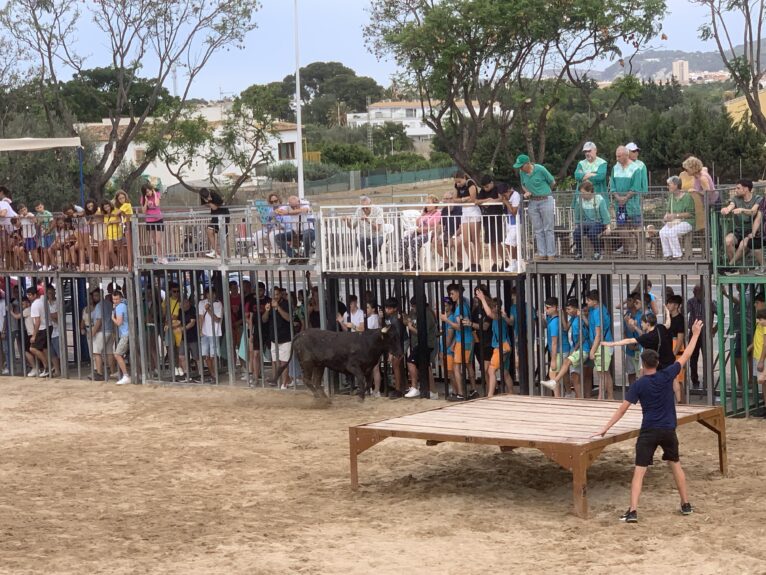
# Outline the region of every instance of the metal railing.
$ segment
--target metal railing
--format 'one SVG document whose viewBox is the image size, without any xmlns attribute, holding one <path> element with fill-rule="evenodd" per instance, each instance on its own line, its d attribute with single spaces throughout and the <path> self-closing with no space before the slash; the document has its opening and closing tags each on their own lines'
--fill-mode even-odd
<svg viewBox="0 0 766 575">
<path fill-rule="evenodd" d="M 338 273 L 379 272 L 410 272 L 421 273 L 450 271 L 457 272 L 523 272 L 525 268 L 524 257 L 524 244 L 521 240 L 521 225 L 510 225 L 508 215 L 494 214 L 469 213 L 465 204 L 440 204 L 428 208 L 422 204 L 373 206 L 370 214 L 362 213 L 358 207 L 340 206 L 323 206 L 320 210 L 322 258 L 321 265 L 323 271 Z M 462 213 L 456 214 L 462 207 Z"/>
<path fill-rule="evenodd" d="M 553 235 L 556 247 L 555 261 L 576 261 L 580 260 L 613 261 L 637 260 L 642 261 L 680 260 L 706 262 L 711 260 L 711 235 L 707 215 L 713 210 L 706 198 L 696 192 L 687 192 L 686 196 L 693 202 L 694 213 L 680 218 L 672 211 L 684 198 L 677 198 L 667 191 L 641 194 L 623 207 L 613 195 L 602 196 L 594 195 L 593 199 L 583 202 L 573 191 L 554 192 L 554 218 Z M 530 218 L 526 217 L 524 234 L 529 254 L 535 253 L 535 232 Z"/>
<path fill-rule="evenodd" d="M 300 259 L 306 263 L 313 260 L 316 236 L 315 220 L 312 214 L 275 217 L 272 208 L 246 207 L 242 208 L 230 208 L 223 214 L 194 211 L 186 213 L 166 214 L 162 223 L 149 222 L 143 217 L 137 217 L 133 223 L 136 242 L 135 250 L 137 262 L 140 267 L 173 263 L 198 263 L 212 260 L 218 263 L 255 264 L 276 264 L 289 262 Z"/>
</svg>

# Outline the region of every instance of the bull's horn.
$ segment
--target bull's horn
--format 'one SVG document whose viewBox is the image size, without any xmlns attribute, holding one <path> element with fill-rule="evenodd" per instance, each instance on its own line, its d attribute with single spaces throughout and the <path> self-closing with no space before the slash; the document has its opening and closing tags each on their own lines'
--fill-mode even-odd
<svg viewBox="0 0 766 575">
<path fill-rule="evenodd" d="M 381 333 L 385 334 L 386 333 L 387 333 L 390 327 L 391 326 L 386 326 L 381 329 Z"/>
</svg>

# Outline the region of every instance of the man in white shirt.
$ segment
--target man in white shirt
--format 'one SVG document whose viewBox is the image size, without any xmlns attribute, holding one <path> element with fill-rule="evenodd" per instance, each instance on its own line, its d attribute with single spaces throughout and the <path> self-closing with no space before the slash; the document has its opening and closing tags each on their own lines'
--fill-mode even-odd
<svg viewBox="0 0 766 575">
<path fill-rule="evenodd" d="M 356 295 L 348 295 L 348 310 L 344 315 L 338 314 L 338 322 L 342 331 L 364 331 L 365 315 L 363 311 L 358 306 L 358 299 Z"/>
<path fill-rule="evenodd" d="M 288 198 L 288 205 L 278 208 L 275 212 L 281 219 L 284 232 L 275 235 L 275 241 L 288 257 L 294 257 L 294 250 L 292 245 L 294 237 L 301 236 L 304 252 L 303 256 L 307 259 L 310 255 L 311 245 L 315 238 L 314 219 L 310 203 L 293 195 Z"/>
<path fill-rule="evenodd" d="M 29 351 L 43 366 L 43 371 L 39 373 L 35 366 L 28 374 L 29 377 L 46 377 L 48 374 L 47 348 L 48 344 L 49 330 L 47 320 L 47 314 L 45 297 L 38 296 L 36 285 L 27 289 L 27 298 L 31 302 L 30 311 L 30 317 L 32 321 L 32 329 L 29 334 L 30 347 Z"/>
<path fill-rule="evenodd" d="M 209 288 L 205 290 L 204 297 L 198 304 L 198 310 L 199 324 L 201 328 L 200 354 L 204 359 L 211 377 L 215 377 L 215 382 L 217 382 L 217 357 L 219 356 L 220 344 L 219 344 L 222 333 L 222 325 L 223 307 L 221 302 L 217 301 L 216 292 L 214 288 Z"/>
<path fill-rule="evenodd" d="M 9 239 L 10 235 L 13 231 L 13 227 L 10 222 L 11 218 L 17 217 L 17 214 L 11 205 L 12 201 L 10 197 L 10 191 L 4 186 L 0 186 L 0 263 L 5 257 L 10 257 L 9 253 L 12 249 Z M 5 269 L 10 267 L 6 261 Z"/>
</svg>

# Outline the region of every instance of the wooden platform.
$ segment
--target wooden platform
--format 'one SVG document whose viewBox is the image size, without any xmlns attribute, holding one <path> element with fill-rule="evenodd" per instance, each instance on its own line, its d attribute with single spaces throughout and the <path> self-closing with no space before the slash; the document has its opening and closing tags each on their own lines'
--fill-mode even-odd
<svg viewBox="0 0 766 575">
<path fill-rule="evenodd" d="M 587 518 L 587 469 L 608 445 L 633 438 L 639 435 L 642 416 L 640 406 L 631 407 L 621 420 L 604 437 L 590 438 L 606 424 L 621 402 L 504 395 L 467 402 L 458 403 L 427 411 L 349 428 L 351 485 L 354 490 L 358 488 L 357 456 L 371 447 L 389 437 L 423 439 L 430 445 L 446 442 L 472 443 L 499 446 L 502 452 L 521 447 L 537 449 L 573 474 L 574 513 L 580 517 Z M 718 434 L 719 466 L 722 474 L 727 474 L 727 461 L 724 412 L 721 407 L 678 405 L 677 410 L 678 427 L 695 421 Z"/>
</svg>

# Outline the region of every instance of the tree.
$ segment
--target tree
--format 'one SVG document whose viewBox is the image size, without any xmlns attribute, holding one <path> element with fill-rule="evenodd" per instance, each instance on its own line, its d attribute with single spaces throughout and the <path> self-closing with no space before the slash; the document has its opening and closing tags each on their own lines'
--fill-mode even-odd
<svg viewBox="0 0 766 575">
<path fill-rule="evenodd" d="M 587 94 L 589 83 L 579 71 L 604 56 L 622 56 L 619 46 L 624 42 L 638 51 L 656 31 L 666 4 L 661 0 L 623 0 L 550 2 L 545 0 L 407 0 L 372 0 L 370 24 L 365 29 L 368 46 L 378 57 L 392 56 L 407 73 L 409 82 L 416 86 L 425 122 L 435 133 L 458 165 L 470 173 L 475 173 L 472 157 L 482 133 L 492 125 L 500 135 L 490 160 L 493 166 L 501 150 L 507 149 L 508 134 L 514 123 L 519 122 L 528 154 L 539 161 L 545 159 L 547 124 L 551 112 L 561 99 L 561 89 L 567 81 Z M 593 125 L 603 120 L 603 112 L 593 117 Z"/>
<path fill-rule="evenodd" d="M 405 128 L 401 123 L 390 122 L 386 122 L 381 126 L 375 126 L 373 130 L 373 153 L 377 156 L 384 156 L 392 154 L 392 143 L 394 153 L 412 151 L 414 147 L 411 139 L 407 136 Z"/>
<path fill-rule="evenodd" d="M 290 122 L 295 122 L 295 112 L 292 106 L 292 101 L 294 94 L 294 83 L 292 90 L 282 82 L 273 82 L 263 85 L 252 85 L 241 92 L 240 97 L 244 100 L 250 100 L 254 98 L 259 98 L 263 100 L 263 105 L 267 114 L 275 120 L 280 120 Z"/>
<path fill-rule="evenodd" d="M 117 92 L 120 88 L 119 71 L 112 67 L 81 70 L 69 81 L 61 85 L 61 96 L 67 109 L 78 122 L 100 122 L 112 114 L 112 106 L 118 97 Z M 132 110 L 135 115 L 141 115 L 148 109 L 154 90 L 153 80 L 138 77 L 135 70 L 124 70 L 124 81 L 132 86 L 127 100 L 123 102 L 119 115 L 123 117 L 130 115 Z M 159 89 L 155 109 L 162 109 L 172 106 L 174 99 L 164 87 Z"/>
<path fill-rule="evenodd" d="M 692 0 L 696 3 L 705 6 L 709 12 L 709 20 L 700 28 L 702 40 L 714 39 L 721 57 L 737 89 L 746 99 L 753 123 L 762 133 L 766 134 L 766 115 L 761 104 L 760 95 L 763 77 L 766 72 L 766 62 L 762 62 L 763 34 L 766 0 Z M 732 32 L 742 27 L 743 45 L 737 49 L 732 38 Z"/>
<path fill-rule="evenodd" d="M 163 111 L 159 108 L 169 76 L 180 68 L 182 75 L 178 103 L 165 117 L 163 136 L 170 137 L 185 108 L 191 86 L 216 53 L 241 45 L 247 32 L 255 28 L 254 15 L 259 6 L 258 0 L 100 0 L 84 3 L 77 0 L 9 0 L 0 14 L 0 25 L 23 47 L 38 88 L 38 98 L 43 107 L 50 136 L 56 127 L 55 115 L 64 119 L 63 125 L 72 127 L 73 119 L 65 104 L 63 85 L 58 78 L 60 71 L 69 69 L 79 76 L 83 71 L 83 59 L 72 50 L 81 8 L 92 19 L 102 36 L 101 44 L 109 46 L 115 86 L 107 105 L 111 129 L 103 152 L 87 178 L 87 184 L 93 196 L 100 197 L 105 186 L 123 163 L 129 144 L 141 134 L 149 117 Z M 154 158 L 148 153 L 145 158 L 126 178 L 127 186 L 139 177 Z M 139 68 L 145 75 L 152 88 L 140 98 L 142 105 L 136 106 L 136 91 L 144 90 L 146 85 L 135 81 Z"/>
<path fill-rule="evenodd" d="M 258 167 L 270 163 L 273 158 L 273 146 L 278 137 L 269 111 L 274 105 L 273 94 L 267 86 L 253 87 L 236 99 L 226 112 L 222 126 L 216 130 L 205 118 L 189 111 L 180 119 L 175 120 L 174 138 L 170 139 L 163 137 L 167 130 L 161 121 L 151 125 L 146 136 L 140 137 L 148 143 L 148 151 L 163 161 L 173 176 L 188 187 L 192 187 L 188 181 L 191 164 L 199 159 L 206 163 L 208 179 L 227 201 L 233 197 L 240 188 L 256 171 Z"/>
</svg>

